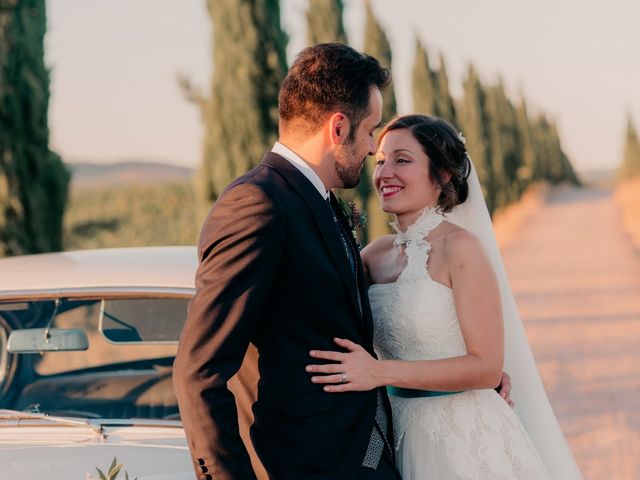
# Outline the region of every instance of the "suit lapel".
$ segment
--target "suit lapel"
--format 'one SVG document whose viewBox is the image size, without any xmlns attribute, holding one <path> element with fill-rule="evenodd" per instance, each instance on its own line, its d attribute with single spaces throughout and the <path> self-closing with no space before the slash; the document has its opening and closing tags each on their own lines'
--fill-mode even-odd
<svg viewBox="0 0 640 480">
<path fill-rule="evenodd" d="M 294 166 L 290 162 L 278 155 L 271 152 L 266 154 L 263 160 L 264 164 L 278 171 L 292 188 L 296 191 L 306 204 L 319 228 L 324 242 L 348 292 L 358 317 L 360 317 L 356 290 L 356 286 L 340 235 L 335 224 L 330 205 L 322 197 L 310 181 Z"/>
<path fill-rule="evenodd" d="M 357 287 L 359 291 L 360 304 L 359 309 L 366 332 L 368 342 L 372 344 L 373 338 L 373 324 L 370 306 L 368 301 L 367 281 L 364 274 L 364 269 L 359 252 L 359 248 L 354 237 L 351 233 L 351 227 L 335 195 L 330 193 L 331 203 L 337 217 L 344 227 L 344 229 L 347 233 L 347 239 L 354 254 L 354 259 L 356 264 L 357 282 Z"/>
</svg>

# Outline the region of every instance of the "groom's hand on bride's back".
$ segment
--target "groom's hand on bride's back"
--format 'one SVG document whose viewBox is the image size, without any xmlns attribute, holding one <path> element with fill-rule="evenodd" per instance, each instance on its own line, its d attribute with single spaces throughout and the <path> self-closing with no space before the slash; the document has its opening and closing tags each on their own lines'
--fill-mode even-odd
<svg viewBox="0 0 640 480">
<path fill-rule="evenodd" d="M 510 396 L 511 388 L 511 381 L 510 377 L 506 372 L 502 372 L 500 383 L 495 389 L 513 410 L 515 405 L 513 401 Z"/>
</svg>

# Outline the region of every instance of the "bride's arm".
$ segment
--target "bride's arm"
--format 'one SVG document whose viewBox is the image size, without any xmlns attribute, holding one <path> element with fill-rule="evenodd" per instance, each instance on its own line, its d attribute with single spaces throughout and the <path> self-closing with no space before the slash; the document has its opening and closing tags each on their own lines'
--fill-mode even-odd
<svg viewBox="0 0 640 480">
<path fill-rule="evenodd" d="M 359 345 L 344 339 L 336 339 L 336 343 L 348 352 L 332 352 L 314 351 L 310 354 L 316 358 L 331 360 L 339 363 L 325 365 L 310 365 L 307 370 L 311 372 L 330 375 L 313 375 L 312 382 L 326 384 L 325 389 L 331 392 L 358 390 L 367 390 L 385 385 L 416 389 L 440 391 L 456 391 L 472 389 L 495 388 L 500 382 L 504 354 L 501 304 L 497 281 L 489 261 L 478 240 L 466 231 L 456 232 L 445 248 L 445 253 L 453 289 L 455 305 L 467 351 L 467 355 L 439 360 L 402 361 L 388 360 L 380 361 L 373 358 Z M 336 385 L 342 377 L 341 373 L 347 373 L 348 383 Z"/>
<path fill-rule="evenodd" d="M 365 277 L 368 285 L 372 285 L 372 280 L 370 272 L 370 258 L 375 247 L 371 246 L 374 244 L 370 243 L 361 250 L 360 254 L 363 266 L 364 272 Z"/>
</svg>

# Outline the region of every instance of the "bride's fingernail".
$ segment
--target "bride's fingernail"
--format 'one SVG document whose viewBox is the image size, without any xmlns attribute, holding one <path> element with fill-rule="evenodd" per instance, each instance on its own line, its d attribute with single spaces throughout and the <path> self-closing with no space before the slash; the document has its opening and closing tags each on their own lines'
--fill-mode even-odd
<svg viewBox="0 0 640 480">
<path fill-rule="evenodd" d="M 316 351 L 313 351 L 313 350 L 309 352 L 310 356 L 316 356 Z"/>
</svg>

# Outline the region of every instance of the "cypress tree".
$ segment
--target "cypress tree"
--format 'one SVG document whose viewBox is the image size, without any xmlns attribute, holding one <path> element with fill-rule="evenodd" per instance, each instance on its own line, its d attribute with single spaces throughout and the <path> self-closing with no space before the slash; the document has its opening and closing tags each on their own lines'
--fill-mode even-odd
<svg viewBox="0 0 640 480">
<path fill-rule="evenodd" d="M 15 2 L 11 4 L 3 4 L 0 8 L 0 103 L 0 143 L 0 256 L 20 251 L 20 239 L 21 235 L 20 226 L 23 213 L 18 197 L 17 185 L 18 186 L 12 152 L 8 151 L 10 138 L 8 134 L 10 130 L 9 122 L 11 118 L 9 112 L 5 112 L 6 97 L 9 83 L 8 72 L 9 55 L 11 50 L 8 38 L 10 33 L 9 24 L 14 20 L 12 8 L 15 8 Z"/>
<path fill-rule="evenodd" d="M 638 176 L 640 176 L 640 144 L 635 126 L 629 113 L 627 120 L 627 125 L 625 137 L 623 160 L 619 174 L 621 178 L 628 178 Z"/>
<path fill-rule="evenodd" d="M 389 223 L 391 218 L 381 210 L 378 197 L 373 190 L 371 179 L 375 165 L 375 159 L 369 158 L 365 163 L 360 179 L 359 190 L 360 200 L 367 210 L 367 223 L 364 241 L 376 238 L 390 232 Z M 388 38 L 378 22 L 369 1 L 365 1 L 366 16 L 364 42 L 364 51 L 378 59 L 383 66 L 391 69 L 392 61 L 392 52 Z M 383 102 L 382 121 L 386 122 L 396 115 L 397 109 L 394 89 L 392 83 L 382 94 Z"/>
<path fill-rule="evenodd" d="M 449 83 L 444 56 L 440 54 L 439 63 L 440 61 L 440 67 L 437 73 L 436 80 L 436 109 L 438 112 L 439 116 L 450 122 L 454 127 L 458 128 L 458 121 L 456 113 L 455 103 L 449 88 Z"/>
<path fill-rule="evenodd" d="M 580 179 L 575 171 L 569 158 L 563 148 L 560 136 L 556 125 L 554 122 L 552 126 L 553 143 L 557 158 L 560 165 L 560 182 L 567 182 L 577 186 L 581 185 Z"/>
<path fill-rule="evenodd" d="M 553 160 L 553 154 L 550 147 L 549 136 L 550 125 L 544 114 L 539 114 L 532 122 L 532 133 L 534 141 L 534 147 L 536 159 L 536 180 L 544 180 L 551 181 L 551 175 Z"/>
<path fill-rule="evenodd" d="M 191 95 L 200 105 L 205 127 L 203 158 L 198 174 L 199 190 L 207 201 L 215 200 L 232 180 L 255 166 L 277 138 L 277 100 L 278 90 L 286 72 L 286 47 L 287 39 L 280 26 L 280 8 L 278 0 L 208 0 L 207 4 L 213 27 L 213 74 L 210 97 L 206 98 L 196 95 Z"/>
<path fill-rule="evenodd" d="M 414 64 L 412 72 L 412 84 L 414 111 L 420 113 L 439 116 L 440 114 L 436 103 L 437 91 L 435 74 L 431 68 L 427 52 L 418 39 L 416 41 L 416 50 Z"/>
<path fill-rule="evenodd" d="M 555 123 L 551 121 L 544 115 L 540 115 L 533 123 L 534 149 L 535 147 L 537 163 L 539 167 L 539 178 L 547 181 L 553 184 L 557 184 L 563 182 L 568 182 L 577 185 L 580 183 L 568 157 L 562 147 L 559 135 Z"/>
<path fill-rule="evenodd" d="M 364 51 L 368 54 L 378 59 L 382 66 L 391 69 L 392 63 L 392 52 L 388 37 L 378 22 L 373 11 L 370 1 L 365 1 L 366 17 L 364 39 Z M 387 89 L 382 92 L 383 104 L 382 117 L 382 121 L 386 122 L 394 116 L 397 112 L 397 107 L 395 93 L 392 83 Z"/>
<path fill-rule="evenodd" d="M 517 173 L 519 188 L 521 194 L 536 178 L 537 169 L 536 164 L 536 157 L 533 142 L 531 121 L 529 117 L 526 101 L 523 97 L 516 112 L 519 135 L 520 139 L 521 159 L 521 165 Z"/>
<path fill-rule="evenodd" d="M 488 126 L 489 122 L 486 110 L 486 95 L 485 90 L 474 67 L 470 65 L 463 83 L 464 95 L 460 118 L 460 122 L 463 128 L 462 132 L 467 141 L 467 149 L 477 171 L 489 212 L 493 213 L 495 206 L 495 192 L 493 180 L 492 152 L 489 137 Z"/>
<path fill-rule="evenodd" d="M 347 44 L 347 37 L 343 22 L 343 17 L 344 5 L 342 0 L 309 0 L 309 5 L 306 16 L 308 29 L 307 32 L 307 45 L 313 45 L 323 43 L 330 43 L 334 42 Z"/>
<path fill-rule="evenodd" d="M 502 207 L 517 200 L 520 192 L 517 180 L 517 173 L 522 163 L 521 149 L 516 111 L 506 94 L 502 79 L 497 84 L 487 89 L 487 114 L 489 134 L 489 138 L 491 145 L 493 177 L 493 187 L 495 191 L 495 204 L 496 208 Z"/>
<path fill-rule="evenodd" d="M 0 255 L 53 251 L 62 249 L 62 223 L 70 174 L 57 154 L 49 149 L 48 106 L 50 93 L 49 88 L 49 73 L 44 62 L 44 38 L 46 31 L 46 13 L 44 0 L 5 0 L 0 5 Z"/>
<path fill-rule="evenodd" d="M 556 125 L 554 122 L 552 133 L 553 131 L 554 145 L 560 167 L 560 182 L 567 182 L 571 184 L 579 186 L 581 183 L 579 178 L 573 167 L 571 162 L 562 145 L 562 142 Z"/>
</svg>

